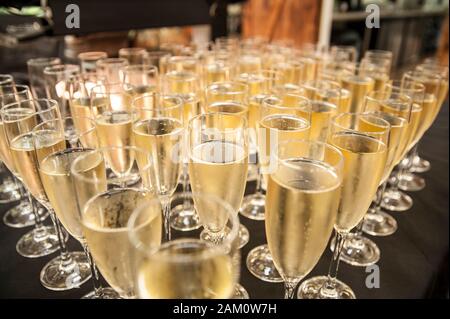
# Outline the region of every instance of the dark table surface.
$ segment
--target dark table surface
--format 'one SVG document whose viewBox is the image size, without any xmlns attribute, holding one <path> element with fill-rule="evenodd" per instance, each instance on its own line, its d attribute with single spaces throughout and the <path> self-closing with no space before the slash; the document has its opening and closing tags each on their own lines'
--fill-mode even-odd
<svg viewBox="0 0 450 319">
<path fill-rule="evenodd" d="M 410 193 L 414 200 L 414 206 L 408 212 L 392 213 L 398 222 L 398 231 L 389 237 L 371 237 L 380 248 L 381 257 L 378 263 L 380 271 L 380 288 L 366 289 L 365 281 L 368 274 L 364 267 L 355 267 L 341 263 L 338 277 L 352 287 L 358 298 L 427 298 L 431 297 L 448 298 L 448 261 L 449 239 L 448 187 L 449 168 L 448 101 L 433 126 L 424 137 L 420 146 L 420 155 L 432 163 L 432 168 L 429 172 L 422 174 L 427 183 L 426 188 L 419 192 Z M 57 292 L 47 290 L 39 283 L 39 274 L 44 265 L 57 254 L 35 259 L 23 258 L 16 253 L 15 244 L 23 234 L 32 229 L 11 229 L 0 222 L 0 298 L 79 298 L 92 289 L 89 282 L 74 290 Z M 252 248 L 265 242 L 264 222 L 252 221 L 242 217 L 241 222 L 249 228 L 251 236 L 250 242 L 242 249 L 242 261 L 241 284 L 247 288 L 251 298 L 283 298 L 283 284 L 266 283 L 256 278 L 246 269 L 245 260 L 247 254 Z M 328 248 L 314 269 L 307 277 L 326 273 L 331 255 Z M 69 249 L 81 250 L 80 245 L 72 238 L 69 242 Z M 1 215 L 15 204 L 0 206 Z"/>
</svg>

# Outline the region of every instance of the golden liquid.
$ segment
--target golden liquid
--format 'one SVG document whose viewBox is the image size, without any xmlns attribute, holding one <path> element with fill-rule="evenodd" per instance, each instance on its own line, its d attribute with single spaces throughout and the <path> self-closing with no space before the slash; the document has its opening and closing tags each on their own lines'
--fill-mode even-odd
<svg viewBox="0 0 450 319">
<path fill-rule="evenodd" d="M 281 142 L 293 139 L 302 139 L 306 140 L 309 139 L 310 129 L 309 123 L 303 118 L 287 114 L 275 114 L 264 117 L 259 124 L 260 127 L 258 131 L 258 150 L 260 158 L 260 164 L 263 169 L 269 169 L 272 163 L 274 164 L 270 157 L 272 150 L 276 151 L 278 146 Z"/>
<path fill-rule="evenodd" d="M 217 102 L 211 104 L 207 106 L 206 111 L 209 113 L 227 113 L 241 116 L 248 120 L 248 108 L 244 105 L 238 103 L 228 102 Z M 242 121 L 241 119 L 234 117 L 222 117 L 224 128 L 234 128 L 239 127 Z"/>
<path fill-rule="evenodd" d="M 350 107 L 348 111 L 354 113 L 361 112 L 364 105 L 364 100 L 366 95 L 371 92 L 374 88 L 375 82 L 372 78 L 367 77 L 355 76 L 349 76 L 341 78 L 341 83 L 342 87 L 350 92 L 351 100 Z"/>
<path fill-rule="evenodd" d="M 42 161 L 39 169 L 42 183 L 48 199 L 54 209 L 57 216 L 65 228 L 73 237 L 82 242 L 83 238 L 81 222 L 77 204 L 77 198 L 73 178 L 70 171 L 71 164 L 78 156 L 86 154 L 87 151 L 79 149 L 73 151 L 56 153 L 48 157 Z M 105 169 L 102 161 L 93 161 L 90 170 L 84 173 L 93 174 L 96 176 L 101 176 Z M 86 193 L 90 187 L 85 187 L 83 197 L 85 196 L 89 199 L 98 193 L 96 192 Z"/>
<path fill-rule="evenodd" d="M 431 125 L 433 120 L 433 113 L 436 106 L 437 100 L 434 96 L 427 96 L 423 102 L 421 116 L 417 130 L 414 144 L 419 140 L 428 129 Z"/>
<path fill-rule="evenodd" d="M 312 101 L 311 120 L 311 126 L 309 138 L 310 140 L 321 141 L 326 141 L 328 134 L 331 118 L 337 114 L 337 110 L 335 105 L 330 103 L 316 101 Z"/>
<path fill-rule="evenodd" d="M 84 236 L 89 247 L 95 262 L 102 275 L 111 287 L 123 298 L 135 297 L 133 272 L 131 267 L 132 253 L 132 248 L 128 236 L 127 227 L 127 223 L 131 215 L 136 208 L 153 198 L 151 194 L 128 188 L 124 189 L 115 189 L 99 194 L 86 203 L 82 215 L 82 223 Z M 161 213 L 152 212 L 148 216 L 148 221 L 141 226 L 139 230 L 139 235 L 145 243 L 154 247 L 160 246 L 161 238 L 162 221 Z"/>
<path fill-rule="evenodd" d="M 187 94 L 182 96 L 184 104 L 183 111 L 183 119 L 185 127 L 187 127 L 190 120 L 191 119 L 196 116 L 202 113 L 201 109 L 201 105 L 202 105 L 200 100 L 196 95 L 192 94 Z"/>
<path fill-rule="evenodd" d="M 24 183 L 32 195 L 39 201 L 45 201 L 47 200 L 40 178 L 38 167 L 38 163 L 44 159 L 47 156 L 55 152 L 65 149 L 65 139 L 53 131 L 46 131 L 44 130 L 39 132 L 39 135 L 35 135 L 35 140 L 30 132 L 29 133 L 15 137 L 11 142 L 11 150 L 13 159 L 16 167 Z"/>
<path fill-rule="evenodd" d="M 13 160 L 8 141 L 4 127 L 4 126 L 0 119 L 0 158 L 1 160 L 11 172 L 15 175 L 17 175 L 13 162 Z"/>
<path fill-rule="evenodd" d="M 301 278 L 309 273 L 316 264 L 326 247 L 336 219 L 340 195 L 340 180 L 335 171 L 323 162 L 304 159 L 291 159 L 287 161 L 297 169 L 293 169 L 282 165 L 278 167 L 277 171 L 269 176 L 266 200 L 266 214 L 265 225 L 268 245 L 276 267 L 284 279 L 294 279 Z"/>
<path fill-rule="evenodd" d="M 389 76 L 385 74 L 374 74 L 373 76 L 374 82 L 374 86 L 373 91 L 379 91 L 381 92 L 385 90 L 386 84 L 388 84 L 390 79 L 389 80 Z"/>
<path fill-rule="evenodd" d="M 180 72 L 175 75 L 169 74 L 171 75 L 167 75 L 167 86 L 168 84 L 167 91 L 173 94 L 191 94 L 196 92 L 193 92 L 194 87 L 193 86 L 193 79 L 194 79 L 193 75 L 189 72 Z"/>
<path fill-rule="evenodd" d="M 155 93 L 159 90 L 158 89 L 156 85 L 143 85 L 135 86 L 133 85 L 132 87 L 126 90 L 126 92 L 132 96 L 134 98 L 141 96 L 148 93 Z"/>
<path fill-rule="evenodd" d="M 120 111 L 116 111 L 112 112 L 106 112 L 96 117 L 96 129 L 100 147 L 109 147 L 114 146 L 118 147 L 123 146 L 129 146 L 133 145 L 132 120 L 129 113 Z M 128 149 L 124 149 L 120 148 L 116 149 L 112 148 L 105 153 L 110 167 L 116 175 L 126 174 L 131 168 L 134 160 L 134 155 L 132 151 Z"/>
<path fill-rule="evenodd" d="M 258 56 L 254 56 L 245 55 L 241 56 L 238 62 L 238 74 L 247 73 L 256 73 L 261 71 L 262 67 L 262 62 L 260 57 Z"/>
<path fill-rule="evenodd" d="M 87 132 L 92 130 L 92 123 L 89 119 L 93 119 L 93 115 L 90 107 L 90 103 L 89 99 L 74 99 L 70 101 L 70 106 L 71 114 L 75 128 L 78 132 L 83 133 Z M 90 148 L 98 148 L 98 143 L 96 135 L 93 131 L 91 133 L 83 134 L 80 138 L 83 147 Z"/>
<path fill-rule="evenodd" d="M 344 157 L 344 167 L 341 198 L 338 213 L 337 221 L 335 227 L 339 231 L 348 232 L 359 223 L 369 208 L 377 189 L 384 174 L 387 156 L 387 150 L 385 144 L 369 136 L 348 132 L 341 132 L 331 136 L 330 143 L 338 148 L 342 153 Z"/>
<path fill-rule="evenodd" d="M 232 208 L 237 214 L 241 204 L 244 194 L 247 177 L 248 159 L 247 151 L 241 146 L 230 142 L 214 141 L 210 141 L 195 146 L 191 151 L 189 163 L 189 176 L 193 194 L 200 193 L 214 195 L 230 204 Z M 196 200 L 194 195 L 194 204 L 203 224 L 207 224 L 209 229 L 221 230 L 229 217 L 225 214 L 220 214 L 217 209 L 213 209 L 207 205 Z"/>
<path fill-rule="evenodd" d="M 414 143 L 415 139 L 418 134 L 422 112 L 422 108 L 419 104 L 413 103 L 413 106 L 411 112 L 410 118 L 410 122 L 408 126 L 408 137 L 406 143 L 407 145 L 402 155 L 402 159 L 410 149 L 415 145 Z"/>
<path fill-rule="evenodd" d="M 231 78 L 231 72 L 230 68 L 226 66 L 225 67 L 223 63 L 215 63 L 206 65 L 204 70 L 205 74 L 205 85 L 209 85 L 215 82 L 222 82 L 229 81 Z"/>
<path fill-rule="evenodd" d="M 149 299 L 207 299 L 228 298 L 232 295 L 234 286 L 231 257 L 221 253 L 206 243 L 195 239 L 178 239 L 165 244 L 150 258 L 140 265 L 138 273 L 137 286 L 139 297 Z M 185 259 L 185 261 L 171 261 L 174 256 Z"/>
<path fill-rule="evenodd" d="M 182 159 L 181 154 L 181 149 L 183 134 L 183 124 L 178 120 L 171 118 L 155 118 L 136 122 L 133 126 L 133 130 L 135 145 L 140 148 L 147 151 L 151 154 L 156 186 L 158 193 L 162 195 L 170 195 L 175 191 L 180 173 L 180 163 Z"/>
</svg>

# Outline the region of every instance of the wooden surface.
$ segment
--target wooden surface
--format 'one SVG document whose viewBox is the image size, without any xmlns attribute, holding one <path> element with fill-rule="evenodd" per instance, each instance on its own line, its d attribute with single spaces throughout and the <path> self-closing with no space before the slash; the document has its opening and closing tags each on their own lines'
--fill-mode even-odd
<svg viewBox="0 0 450 319">
<path fill-rule="evenodd" d="M 291 40 L 296 45 L 300 45 L 306 43 L 315 43 L 317 39 L 320 15 L 320 1 L 314 0 L 250 0 L 244 5 L 242 26 L 243 37 L 252 37 L 256 36 L 263 37 L 269 40 Z"/>
</svg>

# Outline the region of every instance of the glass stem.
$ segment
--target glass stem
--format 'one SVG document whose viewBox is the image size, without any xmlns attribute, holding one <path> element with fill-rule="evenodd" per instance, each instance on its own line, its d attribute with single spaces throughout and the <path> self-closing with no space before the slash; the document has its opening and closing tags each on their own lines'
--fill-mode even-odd
<svg viewBox="0 0 450 319">
<path fill-rule="evenodd" d="M 39 210 L 31 195 L 29 191 L 26 191 L 26 195 L 28 199 L 30 205 L 32 209 L 33 214 L 35 218 L 35 228 L 34 237 L 36 241 L 38 241 L 44 239 L 48 236 L 48 233 L 46 229 L 43 224 L 41 217 L 40 218 Z"/>
<path fill-rule="evenodd" d="M 103 294 L 102 285 L 100 281 L 99 274 L 89 249 L 86 243 L 82 243 L 82 246 L 85 254 L 87 258 L 91 269 L 92 277 L 92 281 L 94 292 L 95 298 L 97 299 L 101 299 L 103 298 Z"/>
<path fill-rule="evenodd" d="M 285 280 L 284 283 L 285 292 L 284 299 L 294 299 L 296 287 L 297 287 L 298 281 Z"/>
<path fill-rule="evenodd" d="M 324 285 L 321 289 L 321 294 L 322 294 L 329 298 L 337 298 L 337 292 L 335 286 L 336 286 L 335 282 L 337 277 L 340 260 L 340 255 L 341 255 L 344 243 L 347 236 L 347 233 L 335 231 L 336 235 L 335 236 L 335 246 L 327 277 L 327 280 Z"/>
<path fill-rule="evenodd" d="M 163 194 L 160 198 L 161 203 L 163 210 L 164 226 L 165 230 L 164 235 L 164 242 L 170 241 L 171 239 L 170 215 L 170 196 L 164 195 Z"/>
<path fill-rule="evenodd" d="M 61 265 L 59 265 L 63 268 L 69 268 L 73 266 L 73 261 L 67 249 L 66 244 L 64 233 L 63 229 L 60 223 L 55 214 L 54 210 L 50 207 L 48 207 L 48 210 L 50 214 L 54 228 L 55 228 L 58 237 L 58 241 L 60 248 L 60 253 Z"/>
<path fill-rule="evenodd" d="M 188 176 L 188 167 L 186 163 L 184 164 L 183 165 L 183 177 L 182 190 L 183 194 L 185 194 L 190 191 Z M 189 210 L 191 202 L 186 198 L 184 198 L 183 203 L 183 210 L 184 212 Z"/>
<path fill-rule="evenodd" d="M 387 181 L 385 181 L 378 189 L 376 194 L 375 205 L 373 211 L 371 208 L 370 213 L 377 214 L 381 209 L 381 207 L 383 195 L 387 186 Z"/>
<path fill-rule="evenodd" d="M 259 155 L 258 151 L 256 154 L 257 163 L 256 163 L 258 171 L 257 173 L 256 180 L 256 189 L 255 193 L 258 194 L 263 194 L 262 183 L 262 172 L 260 164 Z"/>
</svg>

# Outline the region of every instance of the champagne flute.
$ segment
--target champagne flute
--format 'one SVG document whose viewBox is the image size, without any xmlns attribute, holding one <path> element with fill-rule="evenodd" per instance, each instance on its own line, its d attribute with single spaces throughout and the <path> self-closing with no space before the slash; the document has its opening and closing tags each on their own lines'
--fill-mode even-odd
<svg viewBox="0 0 450 319">
<path fill-rule="evenodd" d="M 58 218 L 65 228 L 82 246 L 85 254 L 90 265 L 94 290 L 82 297 L 84 299 L 114 299 L 119 297 L 116 292 L 110 288 L 103 288 L 99 279 L 98 273 L 86 243 L 82 230 L 76 194 L 74 186 L 73 176 L 70 171 L 71 165 L 75 159 L 92 151 L 88 146 L 86 141 L 90 141 L 95 133 L 95 121 L 89 120 L 92 126 L 83 131 L 75 129 L 76 132 L 70 134 L 70 143 L 72 147 L 64 150 L 53 153 L 44 158 L 40 164 L 40 174 L 43 186 L 50 202 Z M 67 117 L 63 123 L 65 128 L 67 128 L 72 119 Z"/>
<path fill-rule="evenodd" d="M 371 59 L 379 59 L 387 61 L 388 71 L 390 73 L 392 67 L 393 61 L 393 54 L 391 51 L 383 50 L 367 50 L 364 55 L 363 60 L 364 58 Z"/>
<path fill-rule="evenodd" d="M 172 71 L 165 74 L 162 78 L 162 91 L 166 94 L 175 94 L 180 96 L 183 100 L 183 121 L 186 131 L 190 119 L 197 115 L 202 113 L 202 105 L 203 97 L 200 93 L 200 81 L 198 75 L 192 72 L 182 71 Z M 186 201 L 181 205 L 173 207 L 170 214 L 172 228 L 179 230 L 184 230 L 189 231 L 200 227 L 199 218 L 190 201 Z M 182 186 L 182 192 L 189 192 L 189 186 L 187 147 L 186 144 L 184 147 L 182 171 L 180 178 Z M 187 144 L 187 138 L 183 141 Z"/>
<path fill-rule="evenodd" d="M 4 127 L 0 117 L 0 158 L 4 164 L 9 170 L 13 176 L 14 187 L 9 187 L 10 191 L 2 195 L 2 201 L 8 202 L 7 199 L 16 201 L 19 199 L 24 198 L 18 205 L 10 209 L 4 214 L 3 219 L 4 223 L 10 227 L 19 228 L 34 225 L 34 218 L 33 209 L 28 199 L 27 192 L 21 185 L 19 179 L 19 174 L 15 168 L 14 163 Z M 27 100 L 32 98 L 30 90 L 27 85 L 13 85 L 0 85 L 0 108 L 8 104 L 23 100 Z M 42 218 L 43 220 L 49 215 L 46 213 Z M 11 194 L 8 196 L 5 194 Z"/>
<path fill-rule="evenodd" d="M 123 298 L 135 298 L 135 293 L 131 263 L 131 252 L 127 234 L 127 223 L 132 213 L 138 206 L 155 198 L 144 182 L 151 178 L 151 161 L 148 152 L 132 146 L 113 146 L 90 151 L 79 156 L 71 163 L 71 175 L 73 180 L 82 227 L 82 233 L 97 266 L 100 272 L 111 287 Z M 112 148 L 126 148 L 120 152 L 134 153 L 136 158 L 141 158 L 141 166 L 139 162 L 133 162 L 132 169 L 125 174 L 136 174 L 141 177 L 135 184 L 126 186 L 118 185 L 115 178 L 108 177 L 109 171 L 106 164 L 108 155 Z"/>
<path fill-rule="evenodd" d="M 391 133 L 389 151 L 391 153 L 392 146 L 397 141 L 398 146 L 403 139 L 405 147 L 398 147 L 399 152 L 392 161 L 392 155 L 388 157 L 388 163 L 391 163 L 390 168 L 387 164 L 386 173 L 389 174 L 394 170 L 394 166 L 398 164 L 402 158 L 403 154 L 412 148 L 416 142 L 415 142 L 420 134 L 420 128 L 423 117 L 423 105 L 425 93 L 425 89 L 424 84 L 404 81 L 395 81 L 391 84 L 388 84 L 386 88 L 388 92 L 398 91 L 412 98 L 412 105 L 411 109 L 410 120 L 407 126 L 406 138 L 400 138 L 400 134 L 396 134 L 395 131 L 400 131 L 401 126 L 397 125 L 392 121 L 390 122 L 391 126 Z M 379 188 L 372 206 L 365 217 L 362 228 L 364 232 L 374 236 L 387 236 L 393 234 L 397 228 L 397 223 L 394 218 L 382 210 L 381 206 L 383 194 L 388 182 L 388 177 L 384 176 L 384 183 Z M 393 116 L 396 118 L 395 122 L 399 122 L 398 116 L 403 120 L 408 112 L 399 112 L 391 107 L 384 110 L 390 110 L 389 118 Z M 374 107 L 379 110 L 382 105 L 376 101 L 371 107 L 367 97 L 366 101 L 366 105 L 369 109 Z"/>
<path fill-rule="evenodd" d="M 299 140 L 289 140 L 280 143 L 276 152 L 272 152 L 272 160 L 276 162 L 269 174 L 266 201 L 266 216 L 265 225 L 268 245 L 276 267 L 284 281 L 285 291 L 285 298 L 290 299 L 294 298 L 295 289 L 300 281 L 313 269 L 326 247 L 337 216 L 340 197 L 343 168 L 343 155 L 337 148 L 322 142 Z"/>
<path fill-rule="evenodd" d="M 262 70 L 261 73 L 240 75 L 237 80 L 240 81 L 245 81 L 249 87 L 249 92 L 250 96 L 249 101 L 249 109 L 248 114 L 250 133 L 250 149 L 257 161 L 256 165 L 256 188 L 254 194 L 250 194 L 244 197 L 240 211 L 241 214 L 246 217 L 253 220 L 264 220 L 265 202 L 265 197 L 263 193 L 261 178 L 262 178 L 259 165 L 257 146 L 257 132 L 259 119 L 259 115 L 262 102 L 265 97 L 271 94 L 273 88 L 277 85 L 281 83 L 282 79 L 281 74 L 275 71 L 269 70 Z M 249 166 L 249 170 L 251 170 L 251 166 Z M 250 158 L 253 159 L 253 158 L 250 154 Z"/>
<path fill-rule="evenodd" d="M 46 86 L 44 76 L 44 69 L 49 66 L 53 66 L 61 64 L 61 60 L 56 57 L 51 57 L 47 58 L 35 58 L 27 60 L 28 73 L 31 90 L 34 98 L 47 98 Z"/>
<path fill-rule="evenodd" d="M 412 83 L 419 83 L 424 85 L 425 89 L 425 95 L 422 106 L 422 113 L 420 121 L 419 132 L 421 138 L 433 123 L 433 116 L 437 106 L 442 77 L 438 74 L 425 73 L 418 71 L 411 71 L 404 74 L 402 81 Z M 400 177 L 406 169 L 407 163 L 406 166 L 402 160 L 396 173 L 394 173 L 394 180 L 388 189 L 384 192 L 382 202 L 382 207 L 390 211 L 405 211 L 411 208 L 413 204 L 412 198 L 407 194 L 399 190 Z"/>
<path fill-rule="evenodd" d="M 367 211 L 383 176 L 387 157 L 387 144 L 389 136 L 390 124 L 381 118 L 371 114 L 349 113 L 343 113 L 335 117 L 332 124 L 328 142 L 339 149 L 344 157 L 343 177 L 340 202 L 335 227 L 336 237 L 334 254 L 330 266 L 328 276 L 321 276 L 310 278 L 301 284 L 298 291 L 298 298 L 333 299 L 354 299 L 355 295 L 351 288 L 344 283 L 336 279 L 342 247 L 350 230 L 359 224 Z M 367 126 L 374 127 L 378 129 L 367 130 Z"/>
<path fill-rule="evenodd" d="M 337 106 L 340 105 L 341 91 L 340 85 L 336 82 L 319 80 L 305 82 L 302 87 L 305 91 L 305 96 L 311 100 L 311 127 L 309 139 L 325 142 L 327 138 L 331 119 L 336 115 L 338 110 Z"/>
<path fill-rule="evenodd" d="M 357 48 L 353 46 L 343 45 L 335 45 L 330 47 L 330 60 L 338 62 L 349 62 L 356 63 L 358 59 L 358 55 L 356 49 Z"/>
<path fill-rule="evenodd" d="M 70 88 L 73 82 L 80 74 L 80 68 L 78 65 L 70 64 L 61 64 L 45 67 L 44 72 L 45 86 L 47 94 L 47 98 L 56 100 L 58 103 L 62 117 L 67 117 L 71 115 L 70 104 L 69 106 L 70 96 Z"/>
<path fill-rule="evenodd" d="M 417 191 L 423 189 L 425 186 L 425 181 L 422 177 L 412 173 L 416 172 L 420 173 L 429 170 L 430 164 L 427 160 L 420 158 L 418 154 L 418 145 L 416 144 L 415 148 L 411 151 L 411 155 L 408 159 L 408 166 L 405 172 L 401 175 L 399 183 L 399 189 L 406 191 Z M 434 64 L 429 64 L 425 63 L 416 67 L 416 70 L 420 72 L 440 74 L 441 78 L 438 100 L 433 117 L 433 123 L 445 101 L 448 91 L 448 67 L 441 66 Z"/>
<path fill-rule="evenodd" d="M 59 237 L 60 248 L 60 252 L 59 256 L 49 261 L 41 271 L 40 278 L 42 285 L 51 290 L 61 291 L 71 289 L 79 286 L 90 279 L 91 275 L 89 260 L 83 252 L 71 252 L 67 249 L 64 238 L 65 232 L 62 227 L 61 222 L 65 227 L 71 221 L 64 217 L 68 215 L 61 215 L 61 209 L 71 209 L 65 206 L 67 197 L 72 196 L 64 192 L 72 189 L 62 189 L 63 185 L 51 185 L 54 187 L 49 187 L 53 181 L 50 181 L 41 169 L 42 162 L 49 156 L 56 152 L 62 151 L 66 148 L 65 131 L 64 124 L 61 118 L 51 119 L 46 118 L 37 121 L 38 124 L 32 129 L 32 141 L 34 148 L 39 181 L 41 190 L 40 197 L 40 202 L 48 209 L 50 213 Z M 57 198 L 63 201 L 58 203 Z"/>
<path fill-rule="evenodd" d="M 136 110 L 135 117 L 133 121 L 133 139 L 136 146 L 149 152 L 153 163 L 155 182 L 154 188 L 159 197 L 163 208 L 164 224 L 165 231 L 164 236 L 165 241 L 170 241 L 171 238 L 170 225 L 171 218 L 170 213 L 170 199 L 176 189 L 180 175 L 181 162 L 183 164 L 183 137 L 184 133 L 183 114 L 183 101 L 180 97 L 167 95 L 153 94 L 148 94 L 137 98 L 133 102 L 133 106 Z"/>
<path fill-rule="evenodd" d="M 18 177 L 28 190 L 28 197 L 34 216 L 35 226 L 33 230 L 23 235 L 16 245 L 17 252 L 24 257 L 35 258 L 47 255 L 54 252 L 59 248 L 58 243 L 59 238 L 53 227 L 44 226 L 43 222 L 43 218 L 38 211 L 38 207 L 33 201 L 31 195 L 38 200 L 43 193 L 37 168 L 37 160 L 31 134 L 33 128 L 37 123 L 39 117 L 42 121 L 60 117 L 57 101 L 45 99 L 27 100 L 20 100 L 3 106 L 0 112 L 2 120 L 5 136 L 11 152 L 12 161 Z"/>
<path fill-rule="evenodd" d="M 245 118 L 239 115 L 227 113 L 207 113 L 193 118 L 189 123 L 188 133 L 189 143 L 188 151 L 189 159 L 189 173 L 194 199 L 194 205 L 204 227 L 200 236 L 203 241 L 214 242 L 221 239 L 225 235 L 223 225 L 224 220 L 212 210 L 196 201 L 195 196 L 199 193 L 212 194 L 229 203 L 237 216 L 243 198 L 246 184 L 248 160 L 248 149 L 247 122 Z M 248 294 L 242 286 L 237 285 L 235 291 L 235 297 L 248 298 Z M 239 238 L 239 245 L 243 240 Z"/>
<path fill-rule="evenodd" d="M 91 93 L 91 111 L 95 120 L 99 147 L 120 146 L 129 146 L 133 145 L 132 123 L 133 117 L 132 104 L 132 96 L 127 93 L 122 83 L 113 84 L 99 85 L 92 88 Z M 112 153 L 107 153 L 107 165 L 111 168 L 112 172 L 117 178 L 119 183 L 126 183 L 127 181 L 123 179 L 124 176 L 133 177 L 128 172 L 131 168 L 134 161 L 133 154 L 129 148 L 116 147 L 118 148 L 107 148 Z"/>
<path fill-rule="evenodd" d="M 274 95 L 270 95 L 264 98 L 260 110 L 260 115 L 258 133 L 258 150 L 260 169 L 263 176 L 262 182 L 267 186 L 267 172 L 271 170 L 274 163 L 270 161 L 273 152 L 277 152 L 277 147 L 281 142 L 293 139 L 308 139 L 310 130 L 311 110 L 310 101 L 306 98 L 298 95 L 286 94 L 281 96 Z M 249 253 L 246 260 L 247 267 L 254 276 L 268 282 L 282 282 L 283 280 L 276 268 L 268 246 L 265 244 L 253 248 Z"/>
<path fill-rule="evenodd" d="M 387 181 L 392 170 L 402 159 L 409 145 L 408 143 L 414 134 L 416 129 L 421 110 L 419 106 L 418 112 L 413 112 L 413 97 L 410 92 L 401 87 L 394 86 L 389 84 L 384 91 L 373 91 L 366 96 L 364 110 L 369 113 L 379 117 L 389 123 L 390 127 L 389 139 L 387 145 L 387 156 L 385 169 L 377 191 L 373 210 L 369 208 L 367 216 L 371 214 L 372 219 L 384 220 L 382 226 L 386 228 L 390 227 L 395 232 L 396 226 L 396 222 L 394 218 L 387 214 L 380 214 L 373 216 L 376 212 L 380 212 L 382 194 L 386 186 Z M 377 263 L 380 257 L 380 251 L 376 243 L 362 235 L 365 219 L 365 217 L 356 228 L 356 230 L 348 235 L 341 252 L 340 259 L 345 262 L 354 266 L 359 266 L 364 267 Z M 370 125 L 360 126 L 368 131 L 372 130 L 377 131 L 382 129 L 370 123 Z M 333 243 L 331 247 L 333 250 Z"/>
<path fill-rule="evenodd" d="M 128 60 L 121 58 L 104 58 L 100 59 L 96 62 L 96 66 L 97 76 L 106 84 L 110 84 L 121 83 L 122 81 L 121 69 L 129 64 Z"/>
<path fill-rule="evenodd" d="M 101 59 L 104 59 L 108 57 L 106 52 L 100 51 L 92 51 L 88 52 L 83 52 L 79 54 L 78 55 L 78 59 L 80 63 L 81 71 L 83 73 L 95 73 L 96 71 L 96 62 Z"/>
<path fill-rule="evenodd" d="M 198 193 L 178 193 L 172 198 L 172 202 L 194 201 L 197 205 L 207 208 L 221 219 L 220 227 L 228 229 L 223 237 L 213 242 L 204 241 L 198 238 L 198 232 L 184 232 L 169 241 L 161 243 L 161 213 L 163 208 L 158 200 L 153 200 L 145 203 L 135 210 L 128 223 L 128 232 L 134 254 L 134 280 L 138 297 L 144 299 L 156 299 L 161 298 L 204 299 L 229 298 L 233 296 L 235 284 L 239 281 L 240 263 L 240 254 L 237 243 L 239 220 L 233 208 L 226 202 L 214 195 Z"/>
<path fill-rule="evenodd" d="M 137 64 L 133 65 L 125 66 L 122 70 L 123 83 L 127 85 L 129 90 L 130 90 L 129 94 L 136 97 L 143 94 L 155 92 L 159 91 L 159 80 L 158 71 L 157 67 L 141 64 Z"/>
<path fill-rule="evenodd" d="M 119 58 L 126 59 L 130 65 L 141 65 L 146 64 L 147 60 L 147 55 L 148 57 L 147 51 L 145 48 L 133 47 L 129 48 L 121 48 L 118 53 L 119 57 Z"/>
<path fill-rule="evenodd" d="M 353 69 L 351 73 L 345 72 L 339 80 L 342 87 L 350 92 L 351 100 L 349 111 L 351 113 L 356 113 L 361 112 L 364 105 L 364 97 L 369 93 L 374 90 L 375 85 L 375 81 L 367 72 L 364 67 L 354 63 L 351 67 Z"/>
<path fill-rule="evenodd" d="M 224 117 L 221 124 L 224 129 L 232 128 L 234 129 L 239 122 L 240 124 L 242 117 L 246 121 L 245 126 L 248 131 L 248 94 L 249 88 L 247 84 L 236 82 L 216 82 L 206 88 L 206 113 L 208 114 L 212 113 L 221 114 L 233 114 L 239 116 L 239 117 L 232 118 Z M 241 248 L 247 244 L 249 240 L 249 230 L 241 223 L 239 235 L 240 242 L 239 244 Z M 246 152 L 248 157 L 248 144 L 247 146 Z M 248 172 L 248 159 L 246 167 Z M 234 123 L 234 121 L 238 121 L 238 123 Z M 226 122 L 231 121 L 231 124 Z M 248 179 L 248 173 L 247 174 L 247 181 Z"/>
<path fill-rule="evenodd" d="M 172 54 L 168 51 L 148 51 L 147 60 L 146 64 L 155 66 L 158 68 L 159 74 L 163 74 L 167 73 L 167 62 L 171 55 Z"/>
</svg>

